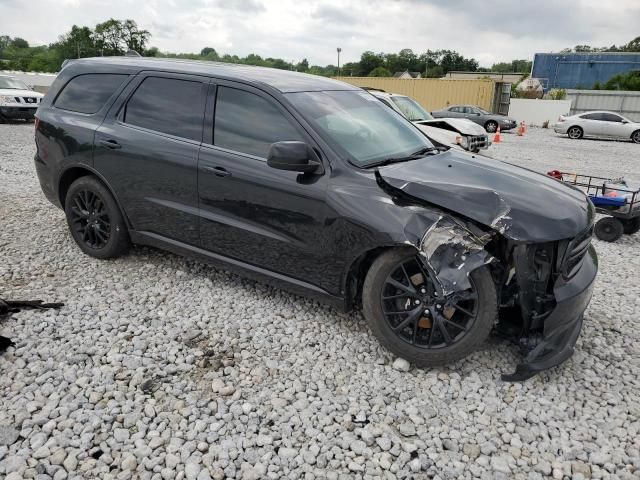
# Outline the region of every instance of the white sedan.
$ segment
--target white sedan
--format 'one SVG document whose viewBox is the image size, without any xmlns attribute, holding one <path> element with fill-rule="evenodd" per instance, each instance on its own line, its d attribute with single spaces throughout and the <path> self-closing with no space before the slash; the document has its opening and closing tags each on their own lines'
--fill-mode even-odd
<svg viewBox="0 0 640 480">
<path fill-rule="evenodd" d="M 567 134 L 570 139 L 579 139 L 583 137 L 597 137 L 632 140 L 635 143 L 640 144 L 640 123 L 634 122 L 614 112 L 602 111 L 592 111 L 576 115 L 568 116 L 561 116 L 558 121 L 553 127 L 555 132 L 561 134 Z"/>
</svg>

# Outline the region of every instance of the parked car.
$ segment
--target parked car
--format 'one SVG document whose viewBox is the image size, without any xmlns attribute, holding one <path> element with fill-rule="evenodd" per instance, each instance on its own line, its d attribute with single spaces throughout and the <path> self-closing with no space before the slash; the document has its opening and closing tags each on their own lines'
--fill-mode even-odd
<svg viewBox="0 0 640 480">
<path fill-rule="evenodd" d="M 40 102 L 44 95 L 35 91 L 30 87 L 20 80 L 14 77 L 5 75 L 0 75 L 0 122 L 12 119 L 17 119 L 30 120 L 34 119 L 35 113 Z"/>
<path fill-rule="evenodd" d="M 436 119 L 419 104 L 408 96 L 386 92 L 375 89 L 366 89 L 370 93 L 391 108 L 411 121 L 431 139 L 440 144 L 452 148 L 458 148 L 473 152 L 478 152 L 482 149 L 487 149 L 491 143 L 484 129 L 476 124 L 466 119 L 458 118 L 446 118 Z"/>
<path fill-rule="evenodd" d="M 560 116 L 558 122 L 554 124 L 553 128 L 556 133 L 563 134 L 567 134 L 570 139 L 579 139 L 585 137 L 595 137 L 631 140 L 635 143 L 640 143 L 640 123 L 632 121 L 617 113 L 605 111 L 591 111 L 585 113 L 569 116 Z"/>
<path fill-rule="evenodd" d="M 63 68 L 41 104 L 36 119 L 36 169 L 45 197 L 64 210 L 71 234 L 81 251 L 100 260 L 123 255 L 132 243 L 151 245 L 230 268 L 348 310 L 361 307 L 373 333 L 392 352 L 419 365 L 440 365 L 463 357 L 483 342 L 494 327 L 503 329 L 529 353 L 509 379 L 524 379 L 571 356 L 597 272 L 596 254 L 590 243 L 595 211 L 585 194 L 546 176 L 489 158 L 470 156 L 453 148 L 442 153 L 410 122 L 361 89 L 332 79 L 286 71 L 238 65 L 146 58 L 106 57 L 77 60 Z"/>
<path fill-rule="evenodd" d="M 455 105 L 431 113 L 436 118 L 445 118 L 449 117 L 456 118 L 465 118 L 482 126 L 487 132 L 491 133 L 496 132 L 498 125 L 502 131 L 513 129 L 517 126 L 517 122 L 512 118 L 502 115 L 489 112 L 479 107 L 470 105 Z"/>
</svg>

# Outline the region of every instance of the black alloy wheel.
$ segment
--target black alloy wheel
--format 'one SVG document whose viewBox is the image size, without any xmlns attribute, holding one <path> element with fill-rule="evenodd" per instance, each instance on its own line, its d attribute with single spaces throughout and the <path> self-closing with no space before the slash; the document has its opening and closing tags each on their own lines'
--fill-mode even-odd
<svg viewBox="0 0 640 480">
<path fill-rule="evenodd" d="M 115 258 L 125 253 L 130 246 L 129 232 L 122 213 L 114 197 L 105 185 L 96 177 L 90 175 L 79 178 L 73 182 L 66 193 L 64 205 L 68 225 L 72 236 L 76 243 L 83 252 L 93 257 L 101 259 Z"/>
<path fill-rule="evenodd" d="M 388 276 L 384 284 L 381 299 L 383 313 L 389 326 L 399 338 L 413 346 L 424 349 L 435 349 L 448 346 L 458 341 L 468 333 L 476 319 L 478 295 L 472 280 L 472 289 L 445 299 L 439 295 L 434 282 L 415 256 L 399 264 Z"/>
<path fill-rule="evenodd" d="M 399 248 L 386 251 L 375 260 L 367 273 L 362 292 L 363 311 L 371 329 L 382 345 L 395 354 L 417 365 L 426 367 L 446 364 L 465 357 L 483 343 L 496 323 L 498 309 L 495 283 L 488 266 L 478 267 L 469 274 L 471 288 L 444 296 L 439 288 L 437 279 L 414 249 Z"/>
<path fill-rule="evenodd" d="M 110 237 L 111 225 L 111 221 L 103 201 L 95 192 L 83 189 L 75 192 L 71 199 L 72 204 L 71 209 L 71 219 L 72 227 L 76 233 L 77 237 L 81 239 L 87 247 L 94 249 L 100 249 L 106 246 Z"/>
</svg>

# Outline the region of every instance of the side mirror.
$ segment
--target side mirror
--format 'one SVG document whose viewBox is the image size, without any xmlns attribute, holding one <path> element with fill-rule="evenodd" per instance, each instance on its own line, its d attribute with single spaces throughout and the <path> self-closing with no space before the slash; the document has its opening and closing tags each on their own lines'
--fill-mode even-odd
<svg viewBox="0 0 640 480">
<path fill-rule="evenodd" d="M 309 149 L 306 143 L 298 141 L 283 141 L 272 143 L 268 151 L 267 164 L 271 167 L 276 169 L 306 173 L 313 173 L 321 167 L 320 162 L 310 158 Z"/>
</svg>

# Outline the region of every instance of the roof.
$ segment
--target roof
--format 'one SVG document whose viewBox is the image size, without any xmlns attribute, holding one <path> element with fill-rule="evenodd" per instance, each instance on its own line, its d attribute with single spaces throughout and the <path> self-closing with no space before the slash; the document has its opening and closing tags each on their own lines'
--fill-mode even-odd
<svg viewBox="0 0 640 480">
<path fill-rule="evenodd" d="M 397 78 L 407 74 L 413 78 L 417 78 L 421 77 L 421 73 L 419 72 L 411 72 L 407 70 L 400 72 L 395 72 L 393 75 L 393 77 Z"/>
<path fill-rule="evenodd" d="M 75 67 L 95 65 L 116 65 L 124 67 L 130 67 L 138 71 L 149 70 L 168 71 L 210 76 L 232 80 L 237 80 L 256 85 L 267 85 L 283 93 L 307 91 L 342 90 L 358 90 L 358 87 L 339 81 L 319 76 L 285 70 L 270 68 L 228 63 L 147 57 L 121 57 L 100 57 L 79 59 L 69 63 Z"/>
</svg>

